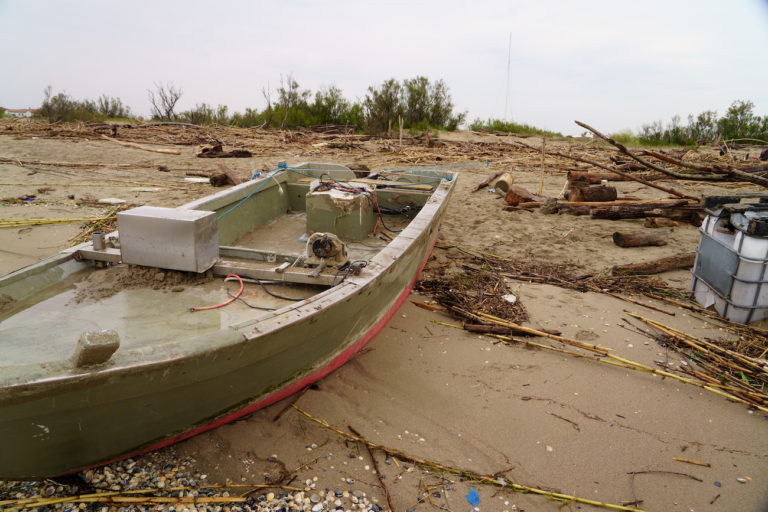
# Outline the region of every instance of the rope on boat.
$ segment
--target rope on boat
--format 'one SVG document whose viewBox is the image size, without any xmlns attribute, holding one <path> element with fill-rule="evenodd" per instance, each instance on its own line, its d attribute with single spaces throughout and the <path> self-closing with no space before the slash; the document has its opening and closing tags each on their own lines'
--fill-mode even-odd
<svg viewBox="0 0 768 512">
<path fill-rule="evenodd" d="M 252 180 L 265 175 L 265 177 L 272 178 L 280 172 L 290 171 L 303 176 L 313 178 L 318 178 L 315 176 L 300 172 L 302 170 L 317 170 L 321 171 L 338 170 L 337 167 L 330 168 L 316 167 L 296 167 L 282 166 L 270 170 L 265 173 L 257 173 L 252 176 Z M 391 170 L 386 172 L 399 173 L 410 171 L 428 170 L 435 169 L 464 167 L 482 165 L 490 165 L 490 161 L 480 162 L 462 164 L 456 164 L 406 169 L 396 170 Z M 266 179 L 247 196 L 216 218 L 220 220 L 225 216 L 233 211 L 249 199 L 265 185 L 270 180 Z M 443 180 L 452 181 L 452 178 L 448 176 L 442 177 L 431 175 L 425 175 L 413 174 L 413 176 L 433 178 L 440 178 L 429 182 L 424 182 L 424 184 L 437 183 Z M 390 186 L 397 186 L 388 184 Z"/>
<path fill-rule="evenodd" d="M 487 161 L 483 162 L 477 162 L 461 164 L 441 165 L 437 166 L 425 167 L 411 168 L 395 170 L 390 170 L 384 169 L 380 172 L 403 173 L 401 172 L 417 171 L 437 169 L 456 168 L 463 167 L 478 166 L 483 165 L 487 167 L 491 164 L 491 161 Z M 427 177 L 435 177 L 432 175 L 425 175 L 413 174 L 414 176 Z M 453 179 L 449 177 L 445 177 L 446 181 L 450 181 Z"/>
<path fill-rule="evenodd" d="M 221 220 L 225 216 L 237 208 L 249 199 L 268 183 L 270 179 L 265 179 L 262 183 L 247 196 L 233 206 L 229 209 L 217 217 L 217 220 Z M 266 172 L 270 175 L 266 178 L 273 178 L 278 173 L 287 170 L 284 168 L 276 168 Z M 254 175 L 253 179 L 258 176 Z"/>
</svg>

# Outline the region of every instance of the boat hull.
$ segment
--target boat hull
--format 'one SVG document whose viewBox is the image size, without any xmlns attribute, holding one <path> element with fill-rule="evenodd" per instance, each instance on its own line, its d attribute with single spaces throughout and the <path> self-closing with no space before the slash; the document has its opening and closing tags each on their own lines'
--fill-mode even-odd
<svg viewBox="0 0 768 512">
<path fill-rule="evenodd" d="M 356 354 L 384 325 L 408 296 L 436 240 L 450 187 L 429 202 L 404 232 L 376 257 L 361 276 L 351 276 L 343 283 L 302 302 L 256 320 L 228 327 L 214 334 L 182 342 L 176 354 L 127 366 L 119 366 L 0 388 L 0 436 L 6 445 L 0 452 L 0 479 L 33 479 L 58 475 L 165 446 L 255 411 L 284 398 L 332 372 Z"/>
</svg>

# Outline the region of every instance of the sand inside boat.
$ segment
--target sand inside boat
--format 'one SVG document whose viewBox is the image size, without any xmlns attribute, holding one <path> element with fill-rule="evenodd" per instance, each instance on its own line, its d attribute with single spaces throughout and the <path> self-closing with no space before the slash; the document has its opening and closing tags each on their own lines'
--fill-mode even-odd
<svg viewBox="0 0 768 512">
<path fill-rule="evenodd" d="M 163 356 L 162 347 L 172 341 L 209 334 L 293 304 L 328 289 L 329 285 L 313 285 L 249 279 L 247 272 L 240 275 L 247 283 L 239 297 L 225 308 L 197 311 L 192 309 L 223 303 L 234 297 L 239 290 L 239 283 L 234 276 L 226 280 L 214 276 L 213 268 L 203 273 L 186 272 L 134 265 L 118 264 L 91 271 L 79 272 L 39 294 L 23 301 L 8 301 L 0 310 L 0 336 L 3 340 L 2 365 L 55 362 L 67 359 L 73 354 L 80 334 L 85 331 L 113 330 L 119 333 L 121 350 L 129 350 L 144 347 L 152 348 L 158 358 Z M 233 242 L 230 248 L 274 252 L 297 260 L 306 254 L 306 212 L 289 212 L 246 233 Z M 368 261 L 389 244 L 389 239 L 372 233 L 366 239 L 345 242 L 350 261 Z M 410 220 L 399 215 L 383 215 L 385 224 L 394 232 L 405 227 Z M 336 283 L 342 283 L 346 272 L 330 266 L 326 271 L 334 275 Z M 253 265 L 251 260 L 230 256 L 226 261 L 230 264 L 241 262 Z M 274 268 L 275 264 L 264 263 L 264 268 Z"/>
</svg>

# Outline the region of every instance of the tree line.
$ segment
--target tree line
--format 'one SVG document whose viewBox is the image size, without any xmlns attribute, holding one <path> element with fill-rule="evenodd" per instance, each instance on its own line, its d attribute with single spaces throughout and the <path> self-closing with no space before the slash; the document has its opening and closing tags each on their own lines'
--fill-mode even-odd
<svg viewBox="0 0 768 512">
<path fill-rule="evenodd" d="M 667 145 L 698 146 L 708 144 L 715 144 L 725 141 L 748 141 L 768 143 L 768 115 L 762 117 L 754 112 L 755 106 L 751 101 L 736 100 L 732 102 L 724 114 L 720 117 L 715 110 L 707 110 L 697 115 L 690 114 L 687 119 L 687 123 L 683 124 L 680 117 L 676 115 L 666 124 L 661 121 L 643 125 L 639 134 L 635 135 L 630 132 L 614 134 L 614 138 L 628 142 L 636 142 L 642 145 Z"/>
<path fill-rule="evenodd" d="M 362 100 L 350 101 L 343 94 L 342 90 L 334 85 L 322 87 L 313 94 L 309 89 L 302 88 L 290 73 L 286 78 L 281 77 L 279 86 L 274 92 L 268 87 L 261 89 L 266 105 L 263 109 L 246 108 L 244 112 L 229 113 L 227 105 L 213 106 L 203 102 L 188 110 L 178 112 L 178 103 L 183 95 L 183 89 L 172 84 L 157 83 L 147 91 L 153 120 L 183 122 L 199 125 L 227 125 L 281 129 L 293 129 L 318 125 L 344 125 L 375 134 L 383 134 L 400 127 L 411 130 L 422 130 L 430 128 L 453 130 L 465 121 L 466 113 L 454 113 L 454 106 L 448 87 L 443 80 L 432 81 L 422 76 L 403 80 L 389 79 L 378 85 L 370 86 Z M 78 101 L 63 92 L 55 94 L 50 86 L 44 90 L 44 99 L 37 115 L 52 122 L 95 121 L 117 118 L 133 118 L 131 111 L 120 99 L 104 95 L 95 101 L 90 100 Z"/>
<path fill-rule="evenodd" d="M 120 99 L 111 97 L 107 95 L 103 95 L 96 100 L 76 100 L 64 92 L 60 92 L 54 95 L 52 86 L 48 86 L 44 91 L 44 98 L 41 106 L 37 112 L 37 116 L 47 119 L 51 122 L 61 122 L 90 121 L 120 118 L 129 119 L 133 118 L 130 108 L 124 105 Z"/>
<path fill-rule="evenodd" d="M 274 91 L 268 86 L 261 91 L 266 106 L 261 109 L 248 107 L 242 112 L 229 112 L 227 105 L 198 104 L 193 108 L 179 112 L 178 103 L 183 95 L 183 89 L 170 84 L 155 83 L 153 88 L 147 90 L 152 120 L 184 122 L 199 125 L 227 125 L 276 129 L 293 129 L 318 125 L 343 125 L 374 134 L 387 134 L 399 128 L 422 131 L 428 128 L 454 130 L 466 121 L 466 112 L 456 113 L 448 85 L 442 80 L 431 81 L 422 75 L 400 81 L 393 78 L 367 88 L 364 98 L 352 102 L 345 97 L 342 90 L 334 85 L 322 87 L 314 93 L 304 88 L 290 75 L 280 78 L 279 86 Z M 755 105 L 751 101 L 735 100 L 721 117 L 714 109 L 688 115 L 686 124 L 676 115 L 667 123 L 659 121 L 643 125 L 637 134 L 629 130 L 611 135 L 622 142 L 643 145 L 671 145 L 694 146 L 741 139 L 768 142 L 768 117 L 755 114 Z M 135 119 L 131 109 L 118 98 L 103 95 L 95 100 L 76 100 L 64 92 L 55 93 L 49 85 L 44 91 L 44 100 L 36 115 L 52 122 L 99 121 L 110 119 Z M 468 126 L 473 130 L 496 131 L 557 137 L 561 134 L 540 129 L 530 125 L 496 119 L 476 120 Z"/>
</svg>

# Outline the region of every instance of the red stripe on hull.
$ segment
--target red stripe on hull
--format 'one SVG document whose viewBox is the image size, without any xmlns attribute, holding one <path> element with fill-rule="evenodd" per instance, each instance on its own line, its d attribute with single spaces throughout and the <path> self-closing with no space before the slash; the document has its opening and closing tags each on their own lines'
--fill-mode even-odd
<svg viewBox="0 0 768 512">
<path fill-rule="evenodd" d="M 397 299 L 393 306 L 363 336 L 334 358 L 325 366 L 317 369 L 291 384 L 278 390 L 254 403 L 244 408 L 221 417 L 211 423 L 197 427 L 186 432 L 123 456 L 67 472 L 71 473 L 107 464 L 165 447 L 235 420 L 284 399 L 328 375 L 339 368 L 348 361 L 364 347 L 375 335 L 379 333 L 405 301 L 420 275 L 430 256 L 439 235 L 439 230 L 432 242 L 425 258 L 422 262 L 416 274 Z"/>
</svg>

